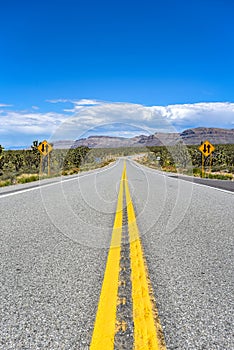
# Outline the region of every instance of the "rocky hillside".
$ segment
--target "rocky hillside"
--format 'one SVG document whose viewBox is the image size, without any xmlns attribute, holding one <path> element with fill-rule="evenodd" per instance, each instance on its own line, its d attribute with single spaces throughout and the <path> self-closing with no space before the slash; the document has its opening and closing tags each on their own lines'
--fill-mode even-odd
<svg viewBox="0 0 234 350">
<path fill-rule="evenodd" d="M 54 148 L 64 148 L 77 147 L 82 145 L 87 146 L 91 148 L 106 148 L 129 147 L 148 146 L 173 145 L 181 141 L 187 145 L 199 145 L 202 141 L 209 140 L 213 144 L 234 144 L 234 129 L 208 128 L 199 127 L 185 130 L 181 133 L 156 133 L 150 136 L 142 135 L 131 138 L 118 137 L 104 136 L 92 136 L 74 141 L 58 141 L 54 142 Z"/>
<path fill-rule="evenodd" d="M 156 133 L 148 137 L 144 142 L 146 146 L 169 145 L 173 145 L 181 141 L 187 145 L 199 145 L 203 141 L 208 140 L 214 144 L 234 144 L 234 129 L 209 128 L 204 128 L 200 127 L 198 128 L 188 129 L 183 131 L 182 133 Z M 142 144 L 143 140 L 140 140 L 141 144 Z"/>
<path fill-rule="evenodd" d="M 124 147 L 128 147 L 132 146 L 134 142 L 132 138 L 117 137 L 103 136 L 90 136 L 90 137 L 83 139 L 76 140 L 73 146 L 73 147 L 77 147 L 83 145 L 83 146 L 87 146 L 91 148 L 113 148 Z"/>
<path fill-rule="evenodd" d="M 203 141 L 207 139 L 212 143 L 215 144 L 234 144 L 234 129 L 209 128 L 203 128 L 199 128 L 189 129 L 184 131 L 180 134 L 186 144 L 200 144 L 200 141 Z"/>
</svg>

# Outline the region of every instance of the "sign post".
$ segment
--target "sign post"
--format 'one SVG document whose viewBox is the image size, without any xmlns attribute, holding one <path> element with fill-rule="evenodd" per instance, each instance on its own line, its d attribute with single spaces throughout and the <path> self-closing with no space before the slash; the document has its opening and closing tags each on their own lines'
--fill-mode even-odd
<svg viewBox="0 0 234 350">
<path fill-rule="evenodd" d="M 40 175 L 42 175 L 42 165 L 43 157 L 47 155 L 48 155 L 48 176 L 50 176 L 50 152 L 52 151 L 53 147 L 45 140 L 42 142 L 41 142 L 37 148 L 39 150 L 40 154 Z"/>
<path fill-rule="evenodd" d="M 210 155 L 210 167 L 209 171 L 211 174 L 212 166 L 212 152 Z"/>
<path fill-rule="evenodd" d="M 43 162 L 42 161 L 43 157 L 41 153 L 40 155 L 40 177 L 42 174 L 42 164 Z"/>
<path fill-rule="evenodd" d="M 203 142 L 199 148 L 199 149 L 202 154 L 202 178 L 204 174 L 204 170 L 205 162 L 206 157 L 210 156 L 210 170 L 211 172 L 212 157 L 212 153 L 215 149 L 215 148 L 210 142 L 206 140 L 207 141 Z"/>
</svg>

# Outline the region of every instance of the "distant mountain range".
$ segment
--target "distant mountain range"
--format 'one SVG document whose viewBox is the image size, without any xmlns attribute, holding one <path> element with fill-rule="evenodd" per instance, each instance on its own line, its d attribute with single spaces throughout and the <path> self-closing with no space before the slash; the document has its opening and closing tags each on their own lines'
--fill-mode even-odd
<svg viewBox="0 0 234 350">
<path fill-rule="evenodd" d="M 130 147 L 156 146 L 160 146 L 164 145 L 167 146 L 174 145 L 181 141 L 187 145 L 199 145 L 202 141 L 209 140 L 213 144 L 234 144 L 234 129 L 209 128 L 199 127 L 185 130 L 181 133 L 156 133 L 152 135 L 148 136 L 144 135 L 136 136 L 132 138 L 117 137 L 107 136 L 91 136 L 74 141 L 67 140 L 65 141 L 57 141 L 53 142 L 54 148 L 75 148 L 81 146 L 87 146 L 91 148 L 107 148 Z"/>
</svg>

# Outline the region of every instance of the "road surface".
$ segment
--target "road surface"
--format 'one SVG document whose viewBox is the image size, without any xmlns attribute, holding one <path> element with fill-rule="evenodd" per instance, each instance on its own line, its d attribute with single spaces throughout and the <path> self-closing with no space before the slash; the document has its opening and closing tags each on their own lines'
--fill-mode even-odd
<svg viewBox="0 0 234 350">
<path fill-rule="evenodd" d="M 116 218 L 121 212 L 122 232 L 127 241 L 121 243 L 120 252 L 125 264 L 117 277 L 113 274 L 108 277 L 113 285 L 118 282 L 118 293 L 125 293 L 116 307 L 116 331 L 113 342 L 113 349 L 132 349 L 137 340 L 134 331 L 137 327 L 134 315 L 137 303 L 134 298 L 134 280 L 138 267 L 134 266 L 135 257 L 130 242 L 135 240 L 129 223 L 135 216 L 141 242 L 138 265 L 150 280 L 149 298 L 153 293 L 156 304 L 152 314 L 158 313 L 160 323 L 163 331 L 166 349 L 230 350 L 234 348 L 232 325 L 233 321 L 233 219 L 234 198 L 233 192 L 214 188 L 171 177 L 141 166 L 131 160 L 126 160 L 126 179 L 123 178 L 124 160 L 120 159 L 109 167 L 72 177 L 42 181 L 40 186 L 33 184 L 16 186 L 0 190 L 1 222 L 0 229 L 1 233 L 0 258 L 1 262 L 0 305 L 1 314 L 0 337 L 0 350 L 75 349 L 103 349 L 95 341 L 95 329 L 100 312 L 107 306 L 101 306 L 101 297 L 108 274 L 108 259 L 111 249 Z M 122 183 L 122 208 L 118 211 L 117 204 Z M 101 318 L 112 312 L 107 308 Z M 113 259 L 110 271 L 116 267 Z M 105 331 L 109 327 L 109 323 L 102 326 Z M 159 340 L 159 346 L 163 345 L 163 339 Z M 120 283 L 125 277 L 126 283 Z"/>
</svg>

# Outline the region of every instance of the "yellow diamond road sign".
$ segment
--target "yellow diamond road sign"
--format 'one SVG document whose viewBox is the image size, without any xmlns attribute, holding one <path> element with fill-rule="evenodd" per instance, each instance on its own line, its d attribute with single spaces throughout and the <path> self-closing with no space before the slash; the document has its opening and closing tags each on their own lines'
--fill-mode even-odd
<svg viewBox="0 0 234 350">
<path fill-rule="evenodd" d="M 203 142 L 199 148 L 199 149 L 203 154 L 205 156 L 209 156 L 215 149 L 215 148 L 210 142 L 206 140 L 207 141 Z"/>
<path fill-rule="evenodd" d="M 52 151 L 53 148 L 52 147 L 45 139 L 41 144 L 37 147 L 41 154 L 45 156 Z"/>
</svg>

